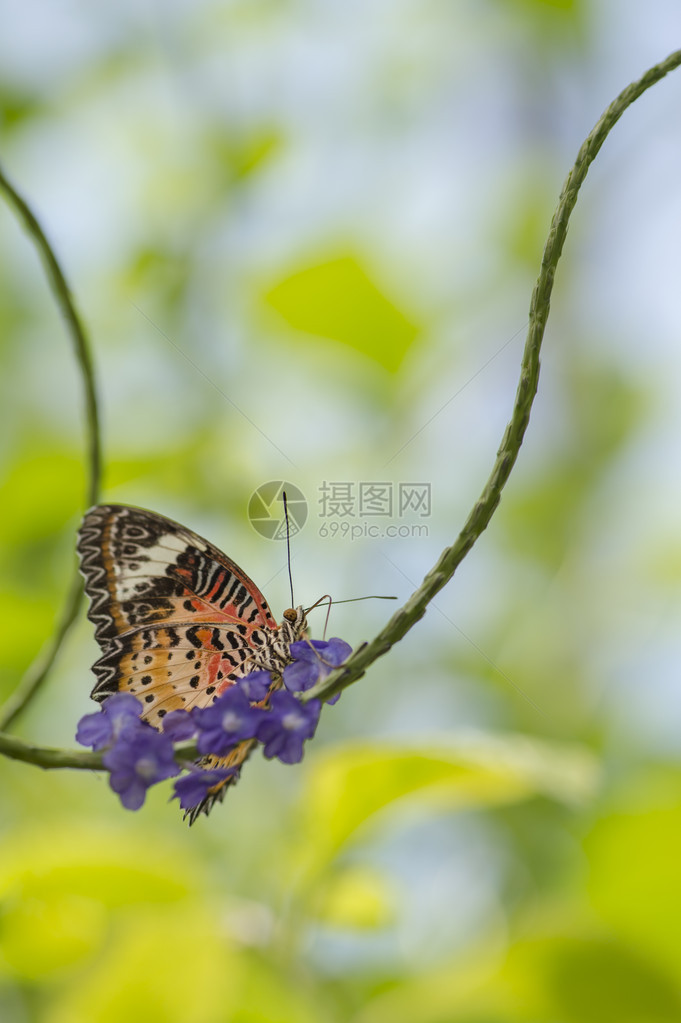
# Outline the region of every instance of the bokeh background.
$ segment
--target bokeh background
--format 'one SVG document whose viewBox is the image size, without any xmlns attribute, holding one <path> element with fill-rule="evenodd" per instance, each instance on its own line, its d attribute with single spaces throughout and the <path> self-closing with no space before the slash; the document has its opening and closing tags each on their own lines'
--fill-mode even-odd
<svg viewBox="0 0 681 1023">
<path fill-rule="evenodd" d="M 189 830 L 161 784 L 138 813 L 123 811 L 102 775 L 0 763 L 0 1018 L 8 1023 L 341 1023 L 677 1023 L 681 1018 L 681 639 L 680 332 L 681 78 L 677 72 L 628 110 L 594 165 L 576 210 L 557 279 L 537 401 L 524 447 L 492 525 L 420 624 L 324 715 L 298 768 L 254 758 L 224 805 Z M 515 392 L 531 288 L 558 190 L 586 133 L 618 91 L 681 43 L 681 12 L 675 0 L 483 0 L 212 0 L 103 4 L 1 1 L 0 6 L 0 152 L 6 171 L 33 206 L 57 251 L 92 337 L 105 440 L 104 500 L 141 505 L 174 517 L 219 544 L 257 580 L 278 617 L 289 602 L 283 544 L 258 536 L 245 514 L 251 492 L 269 480 L 288 479 L 306 494 L 310 518 L 292 543 L 296 601 L 384 592 L 404 600 L 458 531 L 490 470 Z M 85 499 L 84 418 L 78 369 L 34 250 L 5 204 L 0 206 L 1 695 L 8 696 L 53 628 L 74 570 L 74 536 Z M 17 734 L 43 744 L 71 747 L 77 719 L 89 710 L 95 642 L 83 613 L 43 693 L 16 727 Z M 430 484 L 431 514 L 323 516 L 322 485 Z M 377 632 L 393 605 L 369 601 L 333 608 L 328 632 L 356 644 Z"/>
</svg>

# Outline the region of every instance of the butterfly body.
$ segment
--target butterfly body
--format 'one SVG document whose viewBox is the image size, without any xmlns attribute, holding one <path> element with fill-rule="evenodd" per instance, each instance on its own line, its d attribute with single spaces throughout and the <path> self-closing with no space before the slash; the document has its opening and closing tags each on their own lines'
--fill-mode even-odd
<svg viewBox="0 0 681 1023">
<path fill-rule="evenodd" d="M 102 504 L 87 511 L 79 532 L 78 547 L 90 607 L 88 613 L 103 654 L 92 667 L 97 679 L 91 696 L 100 703 L 115 692 L 131 692 L 144 706 L 143 718 L 160 730 L 163 717 L 172 710 L 209 706 L 224 690 L 254 670 L 281 672 L 290 659 L 289 645 L 304 636 L 308 626 L 303 607 L 286 609 L 281 625 L 277 624 L 262 593 L 244 571 L 208 541 L 172 520 L 140 508 Z M 245 742 L 230 753 L 228 766 L 238 766 L 248 754 L 253 743 Z M 281 684 L 275 676 L 273 688 Z"/>
</svg>

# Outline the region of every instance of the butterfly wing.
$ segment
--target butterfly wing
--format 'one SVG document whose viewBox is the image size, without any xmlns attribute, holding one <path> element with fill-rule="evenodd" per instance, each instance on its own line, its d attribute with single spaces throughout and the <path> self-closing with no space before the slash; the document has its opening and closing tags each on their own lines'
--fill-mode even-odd
<svg viewBox="0 0 681 1023">
<path fill-rule="evenodd" d="M 231 681 L 248 673 L 269 631 L 279 628 L 260 590 L 239 567 L 205 539 L 169 519 L 141 509 L 124 506 L 98 506 L 87 512 L 79 533 L 78 550 L 90 605 L 88 613 L 103 654 L 93 667 L 97 680 L 92 696 L 101 701 L 116 691 L 129 690 L 155 707 L 146 717 L 158 728 L 158 720 L 151 720 L 160 711 L 209 704 L 214 693 L 224 690 Z"/>
<path fill-rule="evenodd" d="M 212 622 L 218 625 L 243 625 L 248 632 L 255 629 L 276 629 L 277 625 L 262 594 L 250 578 L 230 559 L 206 540 L 172 520 L 141 509 L 124 506 L 98 506 L 87 511 L 79 533 L 78 547 L 86 590 L 91 602 L 88 616 L 96 628 L 95 636 L 105 652 L 112 641 L 134 629 L 165 623 L 174 625 Z"/>
<path fill-rule="evenodd" d="M 104 654 L 92 665 L 98 680 L 91 695 L 100 702 L 116 692 L 130 692 L 146 707 L 142 717 L 159 730 L 162 726 L 162 718 L 172 710 L 207 706 L 238 679 L 262 666 L 258 659 L 258 651 L 265 643 L 264 630 L 246 630 L 242 624 L 222 628 L 210 623 L 191 625 L 181 624 L 132 629 L 107 643 Z"/>
<path fill-rule="evenodd" d="M 206 706 L 234 682 L 256 668 L 267 666 L 267 658 L 258 660 L 261 648 L 265 654 L 268 636 L 278 628 L 265 599 L 251 579 L 230 559 L 206 540 L 170 519 L 135 507 L 107 505 L 93 507 L 86 514 L 79 533 L 78 550 L 90 605 L 88 614 L 103 653 L 93 667 L 97 680 L 91 696 L 100 702 L 119 690 L 132 693 L 144 704 L 143 718 L 160 730 L 163 716 L 172 710 Z M 239 767 L 251 751 L 252 740 L 241 743 L 224 758 L 203 758 L 203 767 Z M 190 814 L 191 821 L 223 797 L 231 778 L 217 786 Z"/>
<path fill-rule="evenodd" d="M 247 739 L 237 745 L 224 756 L 208 755 L 198 761 L 198 766 L 207 770 L 236 768 L 236 773 L 219 782 L 209 789 L 203 800 L 195 806 L 184 812 L 184 818 L 189 818 L 189 825 L 193 824 L 202 813 L 208 815 L 216 802 L 222 802 L 228 788 L 238 780 L 238 772 L 257 744 L 257 739 Z"/>
</svg>

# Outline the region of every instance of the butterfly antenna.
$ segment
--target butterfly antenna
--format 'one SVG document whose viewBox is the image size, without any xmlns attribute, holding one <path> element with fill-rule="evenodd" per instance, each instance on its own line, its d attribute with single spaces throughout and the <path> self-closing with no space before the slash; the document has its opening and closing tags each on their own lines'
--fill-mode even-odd
<svg viewBox="0 0 681 1023">
<path fill-rule="evenodd" d="M 290 522 L 288 513 L 287 498 L 286 492 L 283 490 L 282 495 L 286 528 L 287 561 L 291 600 L 291 607 L 295 607 L 291 566 L 290 535 Z"/>
<path fill-rule="evenodd" d="M 328 625 L 332 604 L 337 604 L 353 602 L 369 599 L 387 599 L 396 600 L 397 596 L 385 596 L 373 595 L 356 598 L 352 598 L 335 601 L 328 593 L 317 600 L 315 603 L 305 610 L 306 616 L 312 610 L 319 606 L 323 603 L 328 601 L 326 618 L 323 635 L 325 636 Z"/>
<path fill-rule="evenodd" d="M 306 615 L 312 610 L 323 604 L 324 602 L 328 602 L 327 607 L 327 611 L 323 635 L 325 637 L 329 619 L 331 607 L 334 602 L 332 597 L 328 594 L 326 594 L 318 599 L 318 600 L 305 611 Z"/>
<path fill-rule="evenodd" d="M 304 611 L 307 614 L 321 604 L 322 602 L 327 600 L 335 605 L 352 602 L 356 602 L 369 599 L 379 599 L 394 600 L 399 599 L 395 596 L 377 595 L 369 595 L 356 598 L 349 598 L 341 600 L 333 600 L 330 595 L 327 594 L 322 597 L 312 605 Z"/>
</svg>

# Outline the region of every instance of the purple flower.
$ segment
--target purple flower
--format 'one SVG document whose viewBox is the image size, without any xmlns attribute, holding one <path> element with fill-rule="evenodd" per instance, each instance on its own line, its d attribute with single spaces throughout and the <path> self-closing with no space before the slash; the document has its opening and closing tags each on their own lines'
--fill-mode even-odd
<svg viewBox="0 0 681 1023">
<path fill-rule="evenodd" d="M 169 713 L 163 718 L 162 726 L 163 732 L 166 735 L 174 742 L 182 741 L 192 739 L 196 734 L 197 730 L 197 726 L 190 712 L 180 709 Z"/>
<path fill-rule="evenodd" d="M 270 700 L 271 710 L 265 713 L 257 730 L 257 738 L 264 743 L 264 754 L 266 758 L 278 757 L 284 763 L 291 764 L 299 762 L 303 754 L 303 741 L 313 736 L 319 719 L 321 704 L 319 700 L 312 700 L 304 705 L 290 693 L 284 690 L 280 690 L 273 693 Z"/>
<path fill-rule="evenodd" d="M 208 794 L 208 790 L 226 779 L 238 775 L 238 768 L 233 767 L 228 769 L 195 770 L 177 780 L 174 785 L 174 794 L 172 798 L 179 798 L 182 810 L 190 810 L 199 805 Z"/>
<path fill-rule="evenodd" d="M 295 661 L 284 669 L 283 678 L 286 688 L 293 692 L 305 691 L 330 674 L 333 669 L 341 665 L 352 652 L 351 646 L 341 639 L 333 638 L 328 641 L 298 641 L 290 645 L 290 652 Z M 341 697 L 339 693 L 325 702 L 334 703 Z"/>
<path fill-rule="evenodd" d="M 242 690 L 251 703 L 260 702 L 267 696 L 272 683 L 271 672 L 267 671 L 254 671 L 237 682 L 238 687 Z"/>
<path fill-rule="evenodd" d="M 135 810 L 140 808 L 144 802 L 147 788 L 156 783 L 179 773 L 180 768 L 174 759 L 172 742 L 169 737 L 146 725 L 141 725 L 138 729 L 121 735 L 113 747 L 104 754 L 103 762 L 110 772 L 109 782 L 111 787 L 119 796 L 123 805 L 128 809 Z"/>
<path fill-rule="evenodd" d="M 76 740 L 83 745 L 90 746 L 96 751 L 110 745 L 123 735 L 136 730 L 140 727 L 140 716 L 143 710 L 142 704 L 130 693 L 118 693 L 106 698 L 99 712 L 86 715 L 78 722 Z"/>
<path fill-rule="evenodd" d="M 240 741 L 254 737 L 259 723 L 266 711 L 251 706 L 248 698 L 238 686 L 233 685 L 209 707 L 195 710 L 192 715 L 198 727 L 198 735 L 197 748 L 200 753 L 224 755 Z"/>
</svg>

